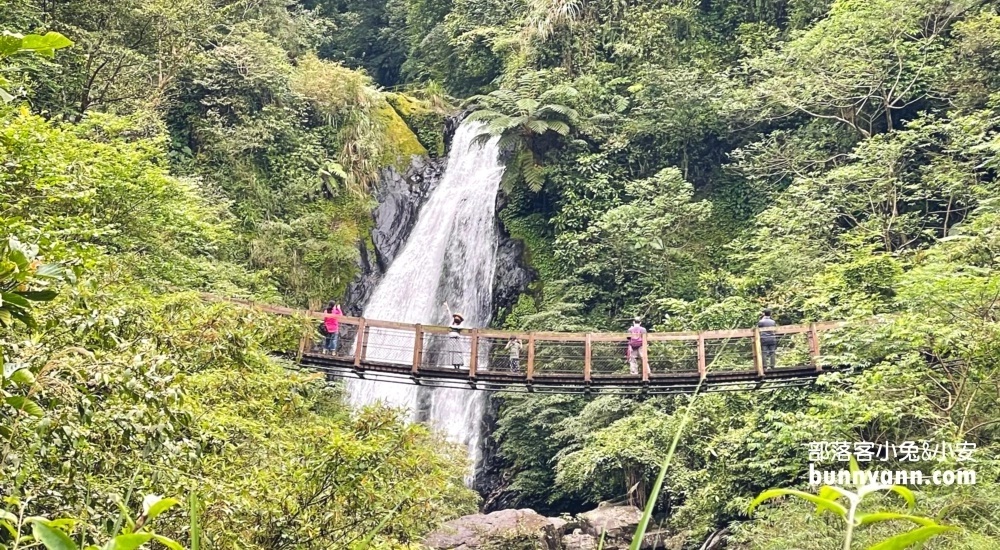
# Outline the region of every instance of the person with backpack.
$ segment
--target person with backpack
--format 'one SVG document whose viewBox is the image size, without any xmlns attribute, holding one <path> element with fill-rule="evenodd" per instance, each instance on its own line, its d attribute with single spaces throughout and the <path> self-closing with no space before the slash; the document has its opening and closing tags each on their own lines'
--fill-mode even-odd
<svg viewBox="0 0 1000 550">
<path fill-rule="evenodd" d="M 325 334 L 325 339 L 323 353 L 336 354 L 339 344 L 339 316 L 343 315 L 340 305 L 331 300 L 325 309 L 326 315 L 321 326 L 321 333 Z"/>
<path fill-rule="evenodd" d="M 639 374 L 639 370 L 638 363 L 642 356 L 643 350 L 643 337 L 647 330 L 641 326 L 641 318 L 637 316 L 633 320 L 633 324 L 628 330 L 628 336 L 627 359 L 631 375 L 635 375 Z"/>
<path fill-rule="evenodd" d="M 765 308 L 762 313 L 762 316 L 757 326 L 759 331 L 762 357 L 763 368 L 768 369 L 775 367 L 778 338 L 773 329 L 778 325 L 771 317 L 772 312 L 770 308 Z"/>
</svg>

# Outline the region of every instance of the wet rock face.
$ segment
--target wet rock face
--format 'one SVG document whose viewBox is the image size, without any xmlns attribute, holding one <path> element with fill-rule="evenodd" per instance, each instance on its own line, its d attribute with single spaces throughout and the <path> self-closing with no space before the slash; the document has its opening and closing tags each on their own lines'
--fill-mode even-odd
<svg viewBox="0 0 1000 550">
<path fill-rule="evenodd" d="M 444 163 L 435 159 L 414 156 L 406 172 L 400 175 L 392 168 L 384 169 L 376 194 L 378 205 L 373 212 L 374 224 L 372 235 L 379 269 L 384 273 L 405 244 L 408 236 L 415 224 L 420 207 L 424 202 L 432 189 L 440 180 L 444 170 Z"/>
<path fill-rule="evenodd" d="M 432 159 L 414 155 L 406 171 L 401 174 L 393 167 L 383 169 L 375 194 L 378 205 L 372 213 L 374 225 L 372 232 L 373 249 L 363 241 L 359 244 L 359 274 L 349 287 L 344 298 L 345 312 L 350 315 L 361 315 L 363 308 L 388 268 L 401 250 L 415 224 L 419 210 L 436 184 L 440 181 L 446 163 L 445 159 Z"/>
<path fill-rule="evenodd" d="M 486 514 L 468 515 L 445 523 L 442 527 L 428 535 L 424 542 L 425 547 L 436 550 L 472 550 L 489 545 L 493 547 L 506 541 L 532 541 L 537 550 L 561 550 L 559 534 L 549 518 L 544 517 L 530 509 L 508 509 Z"/>
<path fill-rule="evenodd" d="M 533 273 L 524 265 L 524 244 L 501 233 L 498 245 L 497 253 L 493 303 L 495 311 L 509 311 L 516 302 L 520 294 L 524 292 L 534 277 Z"/>
</svg>

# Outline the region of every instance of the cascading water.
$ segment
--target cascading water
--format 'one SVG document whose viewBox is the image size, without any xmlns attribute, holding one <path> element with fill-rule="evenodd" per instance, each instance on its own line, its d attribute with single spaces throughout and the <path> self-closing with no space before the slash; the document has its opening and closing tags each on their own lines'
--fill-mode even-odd
<svg viewBox="0 0 1000 550">
<path fill-rule="evenodd" d="M 492 295 L 498 237 L 495 222 L 495 202 L 503 169 L 498 160 L 497 142 L 495 138 L 484 144 L 474 144 L 474 137 L 483 130 L 479 123 L 465 123 L 456 131 L 444 176 L 423 207 L 405 246 L 390 267 L 364 309 L 365 318 L 434 325 L 450 325 L 445 303 L 464 316 L 464 327 L 486 327 L 492 314 Z M 478 463 L 481 452 L 482 427 L 485 399 L 482 393 L 458 389 L 428 388 L 402 383 L 382 383 L 363 380 L 349 380 L 347 389 L 352 405 L 363 406 L 379 401 L 409 410 L 413 420 L 425 422 L 452 441 L 466 446 L 473 464 Z M 395 345 L 391 352 L 395 360 L 412 355 L 413 343 L 411 336 L 409 342 Z M 389 351 L 372 346 L 367 351 L 367 359 L 377 360 Z M 372 328 L 368 340 L 375 343 L 389 330 Z"/>
</svg>

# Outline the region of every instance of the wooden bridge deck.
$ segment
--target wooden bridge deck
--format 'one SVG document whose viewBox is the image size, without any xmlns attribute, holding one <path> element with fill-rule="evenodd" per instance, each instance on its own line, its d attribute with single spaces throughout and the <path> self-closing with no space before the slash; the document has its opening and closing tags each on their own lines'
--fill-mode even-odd
<svg viewBox="0 0 1000 550">
<path fill-rule="evenodd" d="M 695 332 L 651 332 L 644 335 L 638 368 L 633 374 L 626 361 L 627 333 L 510 332 L 484 329 L 463 329 L 458 337 L 449 336 L 449 328 L 339 316 L 339 346 L 336 354 L 323 353 L 323 338 L 316 329 L 324 314 L 203 295 L 204 299 L 230 301 L 282 315 L 298 316 L 303 319 L 303 331 L 298 350 L 287 354 L 303 367 L 325 373 L 331 378 L 350 378 L 395 383 L 476 390 L 551 393 L 579 393 L 662 394 L 691 392 L 700 384 L 706 391 L 763 390 L 812 384 L 822 372 L 839 367 L 825 364 L 821 351 L 824 336 L 844 326 L 843 321 L 781 326 L 772 330 L 777 343 L 774 366 L 766 369 L 760 328 Z M 504 346 L 512 336 L 524 342 L 519 361 L 513 366 Z M 458 348 L 461 368 L 452 368 Z"/>
</svg>

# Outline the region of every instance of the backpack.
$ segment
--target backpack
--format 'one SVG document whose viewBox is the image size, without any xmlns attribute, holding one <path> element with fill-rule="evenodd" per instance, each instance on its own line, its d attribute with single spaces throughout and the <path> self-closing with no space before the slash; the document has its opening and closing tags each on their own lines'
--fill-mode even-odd
<svg viewBox="0 0 1000 550">
<path fill-rule="evenodd" d="M 642 348 L 643 341 L 640 335 L 637 337 L 630 337 L 629 346 L 633 349 L 637 350 Z"/>
</svg>

